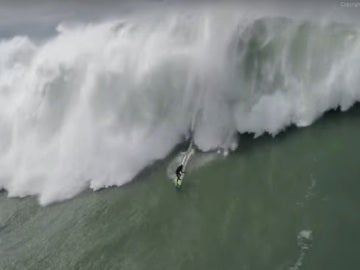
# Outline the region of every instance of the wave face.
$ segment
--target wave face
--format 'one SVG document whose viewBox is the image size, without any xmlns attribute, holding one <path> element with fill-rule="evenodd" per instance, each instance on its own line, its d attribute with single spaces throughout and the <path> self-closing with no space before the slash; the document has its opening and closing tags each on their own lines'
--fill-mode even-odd
<svg viewBox="0 0 360 270">
<path fill-rule="evenodd" d="M 0 41 L 0 187 L 8 191 L 9 196 L 36 195 L 42 205 L 72 197 L 86 188 L 97 189 L 114 185 L 119 186 L 133 179 L 143 168 L 164 157 L 193 130 L 194 143 L 203 151 L 219 148 L 236 148 L 236 133 L 250 132 L 258 136 L 266 132 L 275 135 L 290 125 L 307 126 L 328 110 L 339 107 L 344 111 L 360 99 L 360 52 L 359 29 L 354 26 L 332 23 L 319 23 L 281 18 L 250 18 L 227 12 L 192 12 L 152 18 L 147 18 L 71 26 L 59 25 L 56 36 L 45 41 L 37 42 L 28 37 L 17 37 Z"/>
</svg>

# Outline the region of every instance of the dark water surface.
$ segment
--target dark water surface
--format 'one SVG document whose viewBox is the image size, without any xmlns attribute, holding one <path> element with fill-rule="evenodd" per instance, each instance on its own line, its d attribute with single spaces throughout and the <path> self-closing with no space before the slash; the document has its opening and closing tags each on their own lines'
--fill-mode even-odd
<svg viewBox="0 0 360 270">
<path fill-rule="evenodd" d="M 69 201 L 45 207 L 39 206 L 35 198 L 9 199 L 3 191 L 0 196 L 0 269 L 124 269 L 128 270 L 143 269 L 204 269 L 209 270 L 216 269 L 359 269 L 360 259 L 360 107 L 358 106 L 346 113 L 331 112 L 310 127 L 301 129 L 293 128 L 274 138 L 264 136 L 257 139 L 245 135 L 240 138 L 240 149 L 225 159 L 220 158 L 187 174 L 182 192 L 176 192 L 166 176 L 167 162 L 156 165 L 149 172 L 126 186 L 94 192 L 86 192 Z"/>
</svg>

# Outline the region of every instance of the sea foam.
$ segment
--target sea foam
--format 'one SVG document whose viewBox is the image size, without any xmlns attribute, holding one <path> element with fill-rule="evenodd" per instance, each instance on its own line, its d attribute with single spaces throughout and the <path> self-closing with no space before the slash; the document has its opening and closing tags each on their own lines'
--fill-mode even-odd
<svg viewBox="0 0 360 270">
<path fill-rule="evenodd" d="M 148 17 L 89 24 L 59 25 L 56 35 L 44 41 L 36 41 L 28 37 L 17 37 L 0 41 L 0 187 L 6 190 L 10 197 L 36 195 L 42 205 L 72 197 L 88 187 L 94 190 L 111 186 L 120 186 L 130 181 L 143 169 L 157 160 L 165 158 L 175 146 L 191 135 L 197 147 L 202 151 L 236 148 L 236 134 L 249 132 L 257 136 L 267 133 L 276 135 L 290 125 L 307 126 L 328 110 L 339 107 L 344 111 L 360 99 L 359 80 L 360 47 L 358 27 L 343 24 L 307 22 L 284 18 L 252 17 L 238 14 L 234 11 L 193 12 L 172 13 L 154 18 Z"/>
</svg>

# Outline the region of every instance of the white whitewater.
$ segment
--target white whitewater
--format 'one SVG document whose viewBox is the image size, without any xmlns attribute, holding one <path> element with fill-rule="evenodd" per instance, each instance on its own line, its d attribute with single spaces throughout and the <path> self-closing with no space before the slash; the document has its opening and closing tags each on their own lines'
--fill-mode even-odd
<svg viewBox="0 0 360 270">
<path fill-rule="evenodd" d="M 329 109 L 336 108 L 347 109 L 360 99 L 359 76 L 360 50 L 359 29 L 350 25 L 298 21 L 282 18 L 265 18 L 240 15 L 233 11 L 214 11 L 193 12 L 132 19 L 74 26 L 60 25 L 56 36 L 45 41 L 35 41 L 28 37 L 17 37 L 0 41 L 0 186 L 11 196 L 37 195 L 40 203 L 45 204 L 70 198 L 87 188 L 97 189 L 112 186 L 119 186 L 133 179 L 142 169 L 167 156 L 173 147 L 187 138 L 196 118 L 193 135 L 195 145 L 203 151 L 221 148 L 236 148 L 236 132 L 249 132 L 259 136 L 265 132 L 275 135 L 290 125 L 307 126 Z"/>
</svg>

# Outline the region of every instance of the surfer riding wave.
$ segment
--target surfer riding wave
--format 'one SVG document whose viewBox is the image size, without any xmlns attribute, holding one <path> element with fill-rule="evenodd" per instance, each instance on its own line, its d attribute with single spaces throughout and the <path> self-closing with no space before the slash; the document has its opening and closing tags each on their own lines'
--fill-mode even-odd
<svg viewBox="0 0 360 270">
<path fill-rule="evenodd" d="M 182 175 L 182 174 L 186 173 L 183 171 L 183 165 L 181 164 L 176 170 L 176 175 L 178 179 L 180 179 Z"/>
</svg>

